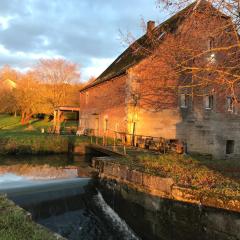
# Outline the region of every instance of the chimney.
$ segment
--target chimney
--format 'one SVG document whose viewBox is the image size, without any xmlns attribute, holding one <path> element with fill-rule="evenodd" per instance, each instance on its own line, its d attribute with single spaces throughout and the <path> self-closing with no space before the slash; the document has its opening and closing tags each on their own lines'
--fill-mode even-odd
<svg viewBox="0 0 240 240">
<path fill-rule="evenodd" d="M 155 21 L 148 21 L 147 24 L 147 35 L 150 35 L 155 27 Z"/>
</svg>

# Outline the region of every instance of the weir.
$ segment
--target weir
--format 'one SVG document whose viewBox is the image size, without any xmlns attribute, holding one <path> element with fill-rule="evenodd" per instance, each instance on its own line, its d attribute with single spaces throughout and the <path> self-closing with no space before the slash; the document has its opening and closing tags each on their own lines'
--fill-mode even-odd
<svg viewBox="0 0 240 240">
<path fill-rule="evenodd" d="M 117 213 L 105 202 L 100 192 L 97 192 L 95 183 L 93 179 L 89 177 L 75 177 L 69 179 L 48 179 L 46 174 L 48 172 L 51 176 L 52 167 L 46 167 L 44 162 L 43 167 L 32 165 L 27 167 L 25 162 L 22 162 L 25 171 L 5 172 L 8 170 L 14 171 L 16 166 L 2 166 L 2 176 L 0 173 L 0 194 L 6 194 L 8 198 L 27 211 L 29 218 L 66 238 L 70 240 L 84 239 L 93 240 L 97 239 L 102 240 L 108 239 L 125 240 L 138 239 L 134 232 L 130 229 L 125 221 L 119 217 Z M 56 167 L 61 174 L 56 174 L 57 177 L 61 177 L 66 176 L 62 170 L 77 167 L 77 172 L 81 173 L 86 166 L 78 167 L 83 164 L 76 160 L 73 166 Z M 46 172 L 41 174 L 37 173 L 41 169 L 45 169 Z M 78 159 L 85 162 L 89 157 Z M 40 162 L 44 160 L 44 157 L 39 157 Z M 44 175 L 48 180 L 41 180 Z M 39 181 L 35 175 L 36 173 L 40 177 Z M 29 172 L 34 174 L 30 177 Z"/>
<path fill-rule="evenodd" d="M 70 179 L 50 181 L 32 182 L 26 183 L 26 186 L 16 187 L 11 187 L 6 189 L 4 188 L 0 189 L 0 193 L 7 194 L 8 198 L 12 200 L 19 205 L 26 208 L 32 205 L 41 204 L 45 202 L 54 201 L 61 199 L 65 199 L 80 195 L 84 193 L 84 188 L 89 182 L 91 178 L 78 178 L 74 179 Z"/>
</svg>

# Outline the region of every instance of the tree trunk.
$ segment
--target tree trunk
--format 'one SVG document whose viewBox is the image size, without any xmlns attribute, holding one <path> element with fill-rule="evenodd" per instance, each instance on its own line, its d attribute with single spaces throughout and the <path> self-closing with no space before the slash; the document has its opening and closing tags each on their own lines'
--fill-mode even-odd
<svg viewBox="0 0 240 240">
<path fill-rule="evenodd" d="M 22 111 L 21 118 L 21 124 L 24 125 L 28 124 L 30 119 L 32 115 L 33 114 L 28 114 L 27 116 L 27 113 L 23 112 Z"/>
</svg>

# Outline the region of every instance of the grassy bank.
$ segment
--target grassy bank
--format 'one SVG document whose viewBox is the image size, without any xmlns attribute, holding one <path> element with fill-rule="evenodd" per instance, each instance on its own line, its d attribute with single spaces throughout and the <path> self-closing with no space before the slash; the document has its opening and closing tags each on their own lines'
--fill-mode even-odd
<svg viewBox="0 0 240 240">
<path fill-rule="evenodd" d="M 24 210 L 18 207 L 12 202 L 6 199 L 4 196 L 0 195 L 0 213 L 1 211 L 0 218 L 0 240 L 24 240 L 28 239 L 35 240 L 53 240 L 60 239 L 53 235 L 53 233 L 42 227 L 31 220 L 31 219 Z"/>
<path fill-rule="evenodd" d="M 79 144 L 83 142 L 88 142 L 89 138 L 85 137 L 69 136 L 59 135 L 55 135 L 46 133 L 48 128 L 53 124 L 47 120 L 49 119 L 40 120 L 36 119 L 32 119 L 29 125 L 24 125 L 24 126 L 20 124 L 20 118 L 12 116 L 5 114 L 0 114 L 0 155 L 15 154 L 19 155 L 22 154 L 49 154 L 53 153 L 55 154 L 64 153 L 68 152 L 70 146 Z M 42 128 L 44 127 L 45 133 L 41 133 Z"/>
<path fill-rule="evenodd" d="M 186 156 L 174 154 L 156 155 L 152 154 L 140 153 L 138 155 L 125 158 L 121 158 L 117 160 L 120 164 L 128 165 L 130 168 L 139 170 L 144 172 L 163 177 L 171 177 L 174 181 L 176 185 L 198 190 L 204 194 L 213 195 L 219 194 L 226 197 L 240 197 L 240 162 L 235 160 L 212 160 L 199 156 Z"/>
<path fill-rule="evenodd" d="M 70 146 L 73 145 L 77 145 L 83 142 L 88 142 L 89 138 L 84 136 L 80 137 L 74 136 L 64 136 L 58 135 L 42 134 L 35 132 L 22 132 L 0 131 L 0 155 L 13 154 L 50 154 L 55 153 L 53 154 L 67 153 Z"/>
</svg>

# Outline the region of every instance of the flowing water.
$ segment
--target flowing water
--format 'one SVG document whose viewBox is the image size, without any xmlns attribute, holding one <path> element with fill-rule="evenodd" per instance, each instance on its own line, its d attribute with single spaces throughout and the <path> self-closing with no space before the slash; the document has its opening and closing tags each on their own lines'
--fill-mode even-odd
<svg viewBox="0 0 240 240">
<path fill-rule="evenodd" d="M 57 156 L 21 157 L 8 157 L 0 159 L 0 193 L 6 193 L 8 197 L 27 210 L 31 213 L 34 220 L 46 227 L 68 239 L 76 240 L 79 239 L 93 240 L 102 239 L 107 240 L 114 239 L 139 239 L 123 219 L 121 219 L 118 215 L 105 201 L 101 193 L 95 187 L 91 180 L 92 170 L 89 166 L 88 156 L 80 156 L 69 159 L 66 155 L 59 155 Z"/>
</svg>

